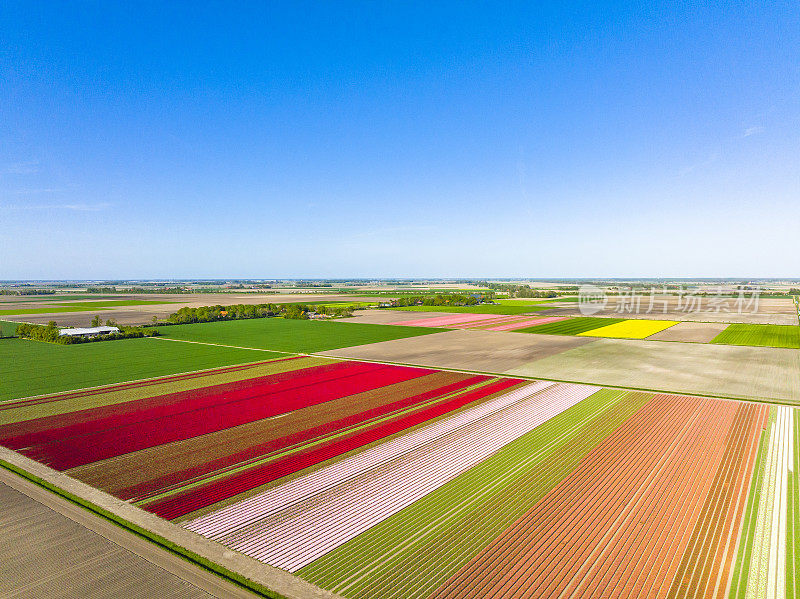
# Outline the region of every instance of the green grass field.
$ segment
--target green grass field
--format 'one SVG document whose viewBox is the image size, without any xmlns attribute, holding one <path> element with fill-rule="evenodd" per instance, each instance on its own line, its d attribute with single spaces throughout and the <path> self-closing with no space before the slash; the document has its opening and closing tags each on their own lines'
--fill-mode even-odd
<svg viewBox="0 0 800 599">
<path fill-rule="evenodd" d="M 568 320 L 553 322 L 515 330 L 517 332 L 544 334 L 569 335 L 578 335 L 578 334 L 623 321 L 625 319 L 592 317 L 575 317 Z"/>
<path fill-rule="evenodd" d="M 17 339 L 0 339 L 0 400 L 44 394 L 217 367 L 272 359 L 286 356 L 278 353 L 172 342 L 149 338 L 134 339 L 70 345 L 64 345 Z"/>
<path fill-rule="evenodd" d="M 710 343 L 732 345 L 762 346 L 786 348 L 800 348 L 800 327 L 792 325 L 776 325 L 742 324 L 735 323 L 729 326 L 712 340 Z"/>
<path fill-rule="evenodd" d="M 391 309 L 406 311 L 433 312 L 463 313 L 511 315 L 524 314 L 544 310 L 552 309 L 552 306 L 511 305 L 499 305 L 485 304 L 487 305 L 465 306 L 413 306 Z"/>
<path fill-rule="evenodd" d="M 48 307 L 16 309 L 4 309 L 0 310 L 0 315 L 16 315 L 57 313 L 82 312 L 116 308 L 116 307 L 150 305 L 160 305 L 174 302 L 153 301 L 145 300 L 122 300 L 116 301 L 113 300 L 109 301 L 75 302 L 57 302 Z"/>
<path fill-rule="evenodd" d="M 14 322 L 4 321 L 0 320 L 0 337 L 5 337 L 13 335 L 16 330 L 18 323 Z"/>
<path fill-rule="evenodd" d="M 352 323 L 343 323 L 332 321 L 294 320 L 279 318 L 262 318 L 159 327 L 159 331 L 163 337 L 167 338 L 288 352 L 308 353 L 440 332 L 445 329 Z"/>
</svg>

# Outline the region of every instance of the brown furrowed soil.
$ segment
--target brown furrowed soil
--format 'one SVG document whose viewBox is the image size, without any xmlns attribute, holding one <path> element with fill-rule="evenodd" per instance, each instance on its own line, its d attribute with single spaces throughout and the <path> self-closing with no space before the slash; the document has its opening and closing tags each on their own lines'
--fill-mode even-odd
<svg viewBox="0 0 800 599">
<path fill-rule="evenodd" d="M 648 340 L 670 341 L 683 342 L 708 343 L 727 327 L 728 323 L 688 322 L 680 322 L 680 323 L 648 337 Z"/>
<path fill-rule="evenodd" d="M 502 373 L 533 361 L 560 353 L 566 350 L 594 343 L 594 339 L 583 337 L 548 335 L 530 335 L 478 330 L 452 330 L 452 331 L 321 352 L 325 356 L 385 361 L 445 368 Z"/>
</svg>

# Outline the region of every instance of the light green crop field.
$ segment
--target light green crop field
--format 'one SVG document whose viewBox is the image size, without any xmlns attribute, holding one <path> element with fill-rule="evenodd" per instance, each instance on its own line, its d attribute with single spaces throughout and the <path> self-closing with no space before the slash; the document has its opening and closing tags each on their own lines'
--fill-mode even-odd
<svg viewBox="0 0 800 599">
<path fill-rule="evenodd" d="M 592 317 L 575 317 L 568 320 L 547 323 L 521 329 L 516 329 L 515 332 L 564 335 L 575 335 L 603 327 L 621 322 L 625 319 Z"/>
<path fill-rule="evenodd" d="M 122 300 L 116 301 L 112 300 L 110 301 L 82 302 L 63 302 L 53 303 L 51 307 L 12 309 L 6 309 L 0 310 L 0 315 L 15 315 L 38 314 L 56 313 L 81 312 L 108 309 L 127 306 L 158 305 L 175 302 L 152 301 L 146 300 Z"/>
<path fill-rule="evenodd" d="M 150 338 L 142 338 L 71 345 L 63 345 L 19 339 L 0 339 L 0 401 L 22 397 L 45 394 L 218 367 L 273 359 L 286 355 L 271 352 L 171 342 Z"/>
<path fill-rule="evenodd" d="M 712 340 L 711 343 L 719 344 L 778 347 L 787 348 L 800 348 L 800 327 L 792 325 L 748 324 L 735 323 L 729 326 Z"/>
<path fill-rule="evenodd" d="M 552 306 L 511 305 L 501 305 L 484 304 L 473 306 L 411 306 L 392 309 L 397 310 L 408 311 L 431 312 L 464 313 L 489 314 L 510 315 L 524 314 L 544 310 L 552 309 Z"/>
<path fill-rule="evenodd" d="M 307 353 L 367 344 L 435 333 L 445 330 L 433 328 L 337 322 L 333 321 L 295 320 L 279 318 L 260 318 L 160 327 L 159 332 L 166 338 L 297 353 Z"/>
</svg>

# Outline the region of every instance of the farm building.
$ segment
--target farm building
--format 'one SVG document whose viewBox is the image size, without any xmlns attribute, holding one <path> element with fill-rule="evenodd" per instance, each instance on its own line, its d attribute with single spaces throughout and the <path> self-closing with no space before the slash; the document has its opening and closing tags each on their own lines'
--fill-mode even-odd
<svg viewBox="0 0 800 599">
<path fill-rule="evenodd" d="M 91 337 L 115 333 L 119 333 L 120 331 L 118 327 L 110 326 L 99 326 L 101 327 L 79 328 L 61 329 L 59 332 L 59 336 L 72 336 Z"/>
</svg>

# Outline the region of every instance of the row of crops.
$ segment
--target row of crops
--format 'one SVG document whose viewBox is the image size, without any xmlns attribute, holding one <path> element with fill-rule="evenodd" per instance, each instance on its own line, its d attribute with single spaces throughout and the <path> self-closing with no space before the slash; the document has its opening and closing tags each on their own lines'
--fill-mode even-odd
<svg viewBox="0 0 800 599">
<path fill-rule="evenodd" d="M 800 450 L 800 411 L 789 407 L 545 381 L 535 381 L 313 357 L 290 358 L 0 403 L 0 443 L 233 549 L 349 598 L 570 597 L 797 597 Z"/>
</svg>

